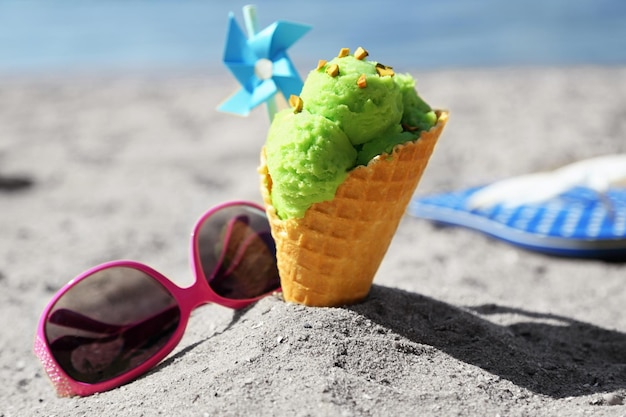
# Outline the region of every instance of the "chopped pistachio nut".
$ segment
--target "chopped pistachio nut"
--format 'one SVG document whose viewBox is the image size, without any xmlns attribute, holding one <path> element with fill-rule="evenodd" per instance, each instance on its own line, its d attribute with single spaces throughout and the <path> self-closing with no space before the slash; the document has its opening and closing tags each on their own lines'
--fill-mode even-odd
<svg viewBox="0 0 626 417">
<path fill-rule="evenodd" d="M 324 60 L 322 59 L 318 61 L 317 68 L 315 69 L 319 70 L 323 68 L 327 63 L 327 60 Z"/>
<path fill-rule="evenodd" d="M 395 74 L 392 68 L 393 67 L 386 66 L 382 64 L 378 63 L 376 65 L 376 70 L 379 76 L 394 76 Z"/>
<path fill-rule="evenodd" d="M 364 74 L 363 74 L 358 78 L 357 83 L 358 87 L 361 88 L 365 88 L 367 85 L 366 79 L 366 75 Z"/>
<path fill-rule="evenodd" d="M 354 55 L 356 59 L 361 60 L 365 59 L 369 54 L 366 50 L 361 47 L 358 47 L 354 54 Z"/>
<path fill-rule="evenodd" d="M 326 68 L 326 73 L 332 77 L 339 75 L 339 68 L 337 64 L 332 64 Z"/>
<path fill-rule="evenodd" d="M 348 56 L 350 53 L 350 52 L 349 48 L 342 48 L 339 53 L 338 56 L 340 58 Z"/>
<path fill-rule="evenodd" d="M 303 107 L 303 101 L 299 96 L 295 95 L 291 95 L 289 99 L 289 103 L 293 108 L 294 109 L 294 113 L 299 113 L 302 111 Z"/>
</svg>

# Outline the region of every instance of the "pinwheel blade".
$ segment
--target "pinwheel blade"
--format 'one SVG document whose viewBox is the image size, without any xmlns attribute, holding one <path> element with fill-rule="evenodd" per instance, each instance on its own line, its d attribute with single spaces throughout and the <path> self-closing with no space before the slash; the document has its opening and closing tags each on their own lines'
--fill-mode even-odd
<svg viewBox="0 0 626 417">
<path fill-rule="evenodd" d="M 285 21 L 278 21 L 279 24 L 274 34 L 273 41 L 270 53 L 273 56 L 281 51 L 285 51 L 289 48 L 310 30 L 311 26 L 302 24 Z"/>
<path fill-rule="evenodd" d="M 244 89 L 240 89 L 221 104 L 218 108 L 219 111 L 230 113 L 242 116 L 247 116 L 252 108 L 250 105 L 252 95 Z"/>
<path fill-rule="evenodd" d="M 268 79 L 263 81 L 255 87 L 250 100 L 250 108 L 253 108 L 273 97 L 276 93 L 278 91 L 276 83 L 271 79 Z"/>
<path fill-rule="evenodd" d="M 235 63 L 246 63 L 254 65 L 256 58 L 251 48 L 249 48 L 247 38 L 237 23 L 232 12 L 229 15 L 229 24 L 223 60 L 226 63 L 230 62 Z"/>
<path fill-rule="evenodd" d="M 256 53 L 263 52 L 267 54 L 266 58 L 272 58 L 281 52 L 285 51 L 311 29 L 310 26 L 292 22 L 284 21 L 277 21 L 260 32 L 250 40 L 250 46 Z"/>
<path fill-rule="evenodd" d="M 275 62 L 274 63 L 274 73 L 273 78 L 276 83 L 278 88 L 287 99 L 291 95 L 300 95 L 303 85 L 303 83 L 291 61 L 285 56 L 284 57 Z"/>
</svg>

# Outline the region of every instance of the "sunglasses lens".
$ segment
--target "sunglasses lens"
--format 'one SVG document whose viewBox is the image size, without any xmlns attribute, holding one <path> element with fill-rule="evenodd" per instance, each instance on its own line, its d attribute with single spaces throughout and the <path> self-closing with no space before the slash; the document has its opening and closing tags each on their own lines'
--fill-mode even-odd
<svg viewBox="0 0 626 417">
<path fill-rule="evenodd" d="M 45 333 L 52 355 L 67 374 L 76 380 L 87 383 L 95 383 L 109 380 L 138 366 L 154 355 L 170 340 L 180 321 L 180 311 L 174 298 L 159 282 L 146 273 L 130 267 L 112 267 L 97 272 L 80 281 L 59 299 L 49 313 L 45 326 Z"/>
<path fill-rule="evenodd" d="M 276 262 L 276 248 L 270 232 L 270 227 L 264 211 L 256 207 L 241 205 L 234 205 L 220 209 L 205 219 L 198 229 L 196 247 L 204 275 L 214 291 L 222 297 L 233 299 L 252 299 L 276 290 L 281 287 Z"/>
</svg>

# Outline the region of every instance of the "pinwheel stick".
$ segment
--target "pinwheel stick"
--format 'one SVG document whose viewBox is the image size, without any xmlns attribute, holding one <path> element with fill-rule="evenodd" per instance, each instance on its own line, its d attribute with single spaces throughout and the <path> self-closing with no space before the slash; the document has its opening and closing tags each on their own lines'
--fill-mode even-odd
<svg viewBox="0 0 626 417">
<path fill-rule="evenodd" d="M 258 24 L 255 5 L 245 5 L 243 8 L 243 14 L 247 33 L 249 38 L 253 37 L 254 35 L 258 33 Z M 266 102 L 267 109 L 270 122 L 272 121 L 277 111 L 277 105 L 274 97 L 270 97 Z"/>
<path fill-rule="evenodd" d="M 245 5 L 243 8 L 243 12 L 246 29 L 249 37 L 251 37 L 258 33 L 258 24 L 256 14 L 256 5 Z"/>
</svg>

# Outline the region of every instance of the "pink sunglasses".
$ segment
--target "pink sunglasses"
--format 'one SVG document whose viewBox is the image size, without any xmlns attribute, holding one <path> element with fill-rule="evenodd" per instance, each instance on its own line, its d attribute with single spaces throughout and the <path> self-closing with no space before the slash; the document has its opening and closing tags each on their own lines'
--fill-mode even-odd
<svg viewBox="0 0 626 417">
<path fill-rule="evenodd" d="M 136 378 L 157 364 L 173 350 L 182 337 L 192 310 L 200 305 L 212 302 L 235 309 L 243 308 L 269 294 L 281 290 L 276 263 L 275 246 L 264 210 L 256 204 L 242 201 L 226 203 L 212 208 L 199 219 L 192 232 L 191 252 L 195 281 L 189 288 L 180 288 L 157 271 L 143 264 L 126 260 L 110 262 L 89 269 L 68 283 L 56 294 L 43 311 L 38 327 L 34 348 L 59 396 L 88 395 L 112 389 Z"/>
</svg>

